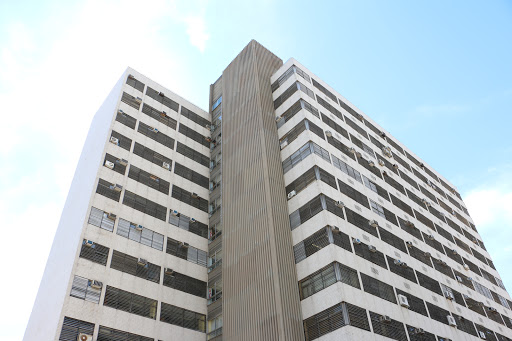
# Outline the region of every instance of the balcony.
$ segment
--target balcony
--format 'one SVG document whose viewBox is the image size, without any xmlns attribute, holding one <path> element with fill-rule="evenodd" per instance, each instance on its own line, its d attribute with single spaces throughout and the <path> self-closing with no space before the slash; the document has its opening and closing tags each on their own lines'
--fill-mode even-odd
<svg viewBox="0 0 512 341">
<path fill-rule="evenodd" d="M 221 339 L 222 331 L 222 327 L 219 328 L 207 334 L 207 340 L 216 341 L 220 341 Z"/>
</svg>

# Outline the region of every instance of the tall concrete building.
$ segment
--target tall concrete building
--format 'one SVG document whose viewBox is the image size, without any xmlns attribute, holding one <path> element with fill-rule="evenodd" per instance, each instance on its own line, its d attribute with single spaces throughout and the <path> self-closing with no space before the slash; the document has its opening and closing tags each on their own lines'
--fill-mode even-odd
<svg viewBox="0 0 512 341">
<path fill-rule="evenodd" d="M 95 116 L 74 177 L 25 336 L 25 340 L 169 341 L 174 340 L 359 340 L 441 341 L 452 340 L 512 340 L 512 302 L 457 189 L 396 139 L 295 59 L 285 62 L 252 40 L 211 86 L 208 113 L 132 69 L 125 72 Z"/>
</svg>

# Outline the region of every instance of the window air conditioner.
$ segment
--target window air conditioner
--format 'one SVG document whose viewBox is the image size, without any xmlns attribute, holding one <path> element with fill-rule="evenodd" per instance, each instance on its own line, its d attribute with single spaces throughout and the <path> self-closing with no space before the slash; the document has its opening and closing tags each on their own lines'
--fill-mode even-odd
<svg viewBox="0 0 512 341">
<path fill-rule="evenodd" d="M 458 253 L 454 248 L 452 251 L 453 255 L 458 255 Z"/>
<path fill-rule="evenodd" d="M 135 229 L 138 231 L 141 231 L 145 228 L 141 225 L 136 225 Z"/>
<path fill-rule="evenodd" d="M 170 268 L 165 268 L 165 274 L 170 275 L 172 275 L 174 272 L 174 270 Z"/>
<path fill-rule="evenodd" d="M 90 284 L 91 287 L 95 289 L 102 289 L 103 284 L 102 283 L 102 282 L 96 280 L 92 280 Z"/>
<path fill-rule="evenodd" d="M 138 97 L 136 97 L 135 102 L 139 104 L 143 103 L 142 102 L 142 98 Z"/>
<path fill-rule="evenodd" d="M 117 192 L 121 192 L 123 187 L 117 184 L 116 184 L 112 186 L 111 185 L 111 189 L 112 189 Z"/>
<path fill-rule="evenodd" d="M 148 262 L 147 260 L 142 258 L 138 258 L 137 264 L 138 263 L 140 265 L 145 266 L 149 263 Z"/>
<path fill-rule="evenodd" d="M 196 221 L 196 219 L 192 218 L 190 218 L 189 222 L 191 223 L 195 223 Z"/>
<path fill-rule="evenodd" d="M 156 133 L 158 133 L 158 129 L 154 127 L 149 127 L 148 129 Z"/>
<path fill-rule="evenodd" d="M 405 225 L 412 228 L 414 227 L 414 223 L 408 220 L 406 222 L 405 220 Z"/>
<path fill-rule="evenodd" d="M 341 232 L 339 228 L 334 226 L 333 228 L 332 226 L 332 231 L 334 234 L 338 234 L 341 233 Z"/>
<path fill-rule="evenodd" d="M 423 204 L 424 204 L 428 207 L 432 206 L 431 205 L 431 203 L 426 199 L 422 199 Z"/>
<path fill-rule="evenodd" d="M 391 322 L 391 318 L 389 316 L 385 315 L 381 315 L 379 318 L 380 323 L 381 322 L 385 322 L 387 323 Z"/>
<path fill-rule="evenodd" d="M 375 167 L 375 164 L 373 160 L 368 160 L 368 165 L 371 167 Z"/>
<path fill-rule="evenodd" d="M 111 136 L 110 138 L 110 142 L 114 144 L 119 145 L 119 139 L 115 137 Z"/>
<path fill-rule="evenodd" d="M 401 260 L 397 259 L 395 259 L 393 263 L 396 265 L 401 266 L 402 262 Z"/>
<path fill-rule="evenodd" d="M 456 276 L 456 280 L 459 282 L 462 282 L 463 281 L 461 277 L 460 276 Z"/>
<path fill-rule="evenodd" d="M 325 131 L 325 133 L 326 137 L 331 138 L 332 136 L 332 132 L 330 131 Z"/>
<path fill-rule="evenodd" d="M 163 92 L 159 92 L 159 96 L 164 97 L 165 97 L 165 94 Z"/>
<path fill-rule="evenodd" d="M 386 133 L 385 132 L 381 132 L 380 135 L 382 138 L 386 138 Z"/>
<path fill-rule="evenodd" d="M 468 264 L 463 264 L 463 266 L 465 270 L 469 270 L 470 269 Z"/>
<path fill-rule="evenodd" d="M 173 216 L 179 217 L 180 214 L 179 213 L 177 210 L 172 210 L 171 213 Z"/>
<path fill-rule="evenodd" d="M 286 140 L 285 140 L 281 142 L 280 145 L 280 149 L 282 150 L 288 145 L 288 141 Z"/>
<path fill-rule="evenodd" d="M 371 252 L 377 252 L 377 250 L 375 246 L 371 245 L 369 245 L 368 248 L 370 251 Z"/>
<path fill-rule="evenodd" d="M 212 138 L 208 136 L 205 136 L 205 140 L 210 143 L 212 142 Z"/>
<path fill-rule="evenodd" d="M 107 160 L 105 162 L 105 166 L 110 169 L 114 169 L 115 165 L 114 163 Z"/>
<path fill-rule="evenodd" d="M 406 241 L 406 246 L 408 247 L 412 247 L 413 245 L 414 244 L 410 241 Z"/>
<path fill-rule="evenodd" d="M 167 113 L 164 111 L 162 111 L 160 115 L 162 116 L 160 117 L 168 117 Z"/>
<path fill-rule="evenodd" d="M 123 110 L 119 109 L 118 112 L 118 114 L 124 115 L 125 114 Z"/>
<path fill-rule="evenodd" d="M 362 243 L 360 239 L 356 238 L 353 238 L 353 243 L 356 245 L 360 245 Z"/>
<path fill-rule="evenodd" d="M 454 317 L 450 315 L 447 315 L 447 319 L 450 326 L 455 327 L 457 327 L 457 325 Z"/>
<path fill-rule="evenodd" d="M 370 220 L 369 223 L 370 226 L 374 227 L 378 227 L 379 225 L 377 221 L 375 220 Z"/>
<path fill-rule="evenodd" d="M 170 170 L 171 166 L 169 163 L 165 162 L 163 162 L 162 165 L 162 167 L 168 170 Z"/>
<path fill-rule="evenodd" d="M 348 150 L 350 153 L 355 154 L 356 154 L 356 150 L 352 147 L 351 146 Z"/>
<path fill-rule="evenodd" d="M 128 77 L 130 79 L 135 79 L 135 77 L 133 75 L 129 74 Z"/>
<path fill-rule="evenodd" d="M 116 215 L 112 213 L 108 213 L 107 216 L 108 219 L 113 220 L 115 221 L 116 219 Z"/>
<path fill-rule="evenodd" d="M 187 248 L 189 248 L 189 244 L 185 242 L 180 242 L 180 247 Z"/>
<path fill-rule="evenodd" d="M 425 331 L 421 328 L 416 328 L 415 330 L 415 334 L 425 334 Z"/>
<path fill-rule="evenodd" d="M 399 303 L 402 307 L 409 308 L 409 305 L 407 297 L 405 295 L 399 294 L 398 297 Z"/>
<path fill-rule="evenodd" d="M 278 122 L 282 120 L 282 117 L 280 116 L 276 116 L 275 119 L 276 122 Z"/>
<path fill-rule="evenodd" d="M 385 166 L 385 162 L 382 160 L 380 158 L 378 162 L 380 166 Z"/>
<path fill-rule="evenodd" d="M 398 169 L 398 165 L 397 164 L 393 164 L 393 166 L 391 166 L 395 169 Z"/>
<path fill-rule="evenodd" d="M 433 234 L 429 234 L 428 237 L 428 239 L 433 240 L 435 240 L 435 238 Z"/>
<path fill-rule="evenodd" d="M 447 291 L 445 292 L 444 293 L 445 298 L 446 298 L 450 300 L 454 300 L 454 296 L 453 293 Z"/>
<path fill-rule="evenodd" d="M 337 206 L 338 208 L 342 208 L 346 205 L 342 202 L 344 201 L 339 200 L 335 202 L 335 206 Z"/>
<path fill-rule="evenodd" d="M 78 336 L 77 340 L 80 341 L 91 341 L 93 340 L 93 336 L 88 334 L 82 333 L 81 332 Z"/>
<path fill-rule="evenodd" d="M 486 334 L 482 331 L 477 332 L 479 333 L 479 337 L 482 339 L 486 339 Z"/>
<path fill-rule="evenodd" d="M 289 199 L 293 198 L 296 194 L 296 192 L 297 191 L 293 190 L 289 193 L 288 192 L 287 198 Z"/>
<path fill-rule="evenodd" d="M 94 244 L 94 242 L 92 240 L 84 239 L 83 244 L 84 245 L 88 247 L 92 247 Z"/>
<path fill-rule="evenodd" d="M 425 252 L 424 255 L 425 257 L 430 258 L 431 257 L 431 253 L 429 252 Z"/>
<path fill-rule="evenodd" d="M 198 198 L 198 194 L 194 192 L 191 194 L 192 199 L 193 198 Z"/>
<path fill-rule="evenodd" d="M 488 307 L 488 311 L 492 313 L 497 313 L 497 309 L 493 307 Z"/>
<path fill-rule="evenodd" d="M 128 160 L 124 159 L 118 159 L 117 161 L 120 165 L 125 166 L 129 165 L 128 164 Z"/>
</svg>

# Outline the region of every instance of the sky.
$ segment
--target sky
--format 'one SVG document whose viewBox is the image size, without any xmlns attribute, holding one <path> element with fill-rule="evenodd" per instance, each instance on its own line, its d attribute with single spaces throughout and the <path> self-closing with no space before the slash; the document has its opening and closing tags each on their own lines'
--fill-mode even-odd
<svg viewBox="0 0 512 341">
<path fill-rule="evenodd" d="M 284 1 L 270 0 L 248 1 L 201 0 L 171 1 L 158 0 L 134 1 L 62 0 L 28 1 L 0 1 L 0 111 L 3 124 L 0 148 L 0 214 L 5 243 L 0 250 L 4 268 L 0 289 L 0 340 L 11 341 L 22 339 L 67 194 L 92 117 L 128 65 L 206 110 L 209 86 L 248 42 L 255 39 L 284 60 L 295 58 L 373 119 L 458 188 L 507 288 L 512 289 L 512 140 L 509 133 L 512 126 L 512 2 L 495 0 L 485 1 Z"/>
</svg>

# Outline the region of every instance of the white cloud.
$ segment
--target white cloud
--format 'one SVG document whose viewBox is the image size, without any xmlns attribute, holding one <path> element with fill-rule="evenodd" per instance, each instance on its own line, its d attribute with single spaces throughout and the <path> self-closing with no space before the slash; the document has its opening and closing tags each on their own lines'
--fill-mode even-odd
<svg viewBox="0 0 512 341">
<path fill-rule="evenodd" d="M 207 42 L 210 36 L 206 30 L 206 24 L 204 16 L 189 16 L 184 20 L 187 27 L 186 31 L 189 36 L 190 42 L 193 46 L 197 47 L 201 52 L 204 52 L 206 46 L 206 42 Z"/>
</svg>

